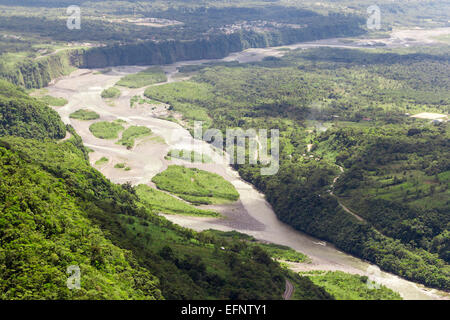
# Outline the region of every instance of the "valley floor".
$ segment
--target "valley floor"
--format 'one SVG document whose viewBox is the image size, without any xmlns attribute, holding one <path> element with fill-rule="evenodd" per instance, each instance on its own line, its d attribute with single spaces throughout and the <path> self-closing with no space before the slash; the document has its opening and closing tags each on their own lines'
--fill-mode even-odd
<svg viewBox="0 0 450 320">
<path fill-rule="evenodd" d="M 206 143 L 194 141 L 190 133 L 176 122 L 161 119 L 168 115 L 167 106 L 162 105 L 130 107 L 130 100 L 135 96 L 142 96 L 145 88 L 137 89 L 121 88 L 121 97 L 107 102 L 99 96 L 103 90 L 112 86 L 125 75 L 142 71 L 144 67 L 131 67 L 115 67 L 104 73 L 87 70 L 77 70 L 68 77 L 62 78 L 47 88 L 50 95 L 66 98 L 69 102 L 65 107 L 55 108 L 65 123 L 71 124 L 82 138 L 85 146 L 93 150 L 90 155 L 91 164 L 102 172 L 107 178 L 116 183 L 124 183 L 129 181 L 133 185 L 145 184 L 155 187 L 151 180 L 155 175 L 164 171 L 171 164 L 181 164 L 219 174 L 235 186 L 240 195 L 240 200 L 235 204 L 207 206 L 208 209 L 215 209 L 223 214 L 226 219 L 207 218 L 167 215 L 166 218 L 178 224 L 198 231 L 212 229 L 227 231 L 234 230 L 251 235 L 260 240 L 288 246 L 309 256 L 311 264 L 301 263 L 289 264 L 294 271 L 308 271 L 312 270 L 343 271 L 349 273 L 370 276 L 389 288 L 400 293 L 404 299 L 441 299 L 443 293 L 433 289 L 429 289 L 385 272 L 373 273 L 373 266 L 363 261 L 338 250 L 332 245 L 306 235 L 279 221 L 272 209 L 263 196 L 252 186 L 240 179 L 239 175 L 227 165 L 223 157 L 216 152 Z M 118 119 L 126 121 L 128 125 L 144 126 L 152 130 L 153 135 L 139 140 L 134 148 L 128 149 L 112 140 L 104 140 L 94 137 L 88 128 L 95 121 L 112 121 Z M 166 160 L 168 150 L 192 148 L 194 144 L 199 148 L 203 148 L 214 159 L 214 163 L 188 163 L 181 160 Z M 242 63 L 260 60 L 267 56 L 278 56 L 284 53 L 278 48 L 253 49 L 231 55 L 222 61 L 238 61 Z M 351 45 L 344 44 L 336 39 L 332 39 L 284 47 L 297 48 L 307 48 L 316 46 L 365 47 L 365 42 L 361 40 Z M 210 61 L 190 61 L 162 67 L 168 76 L 168 82 L 184 80 L 176 76 L 178 66 L 203 64 Z M 69 118 L 70 113 L 82 108 L 89 109 L 99 114 L 100 120 L 82 121 Z M 126 171 L 113 167 L 119 163 L 125 163 L 132 170 Z M 104 156 L 109 162 L 96 167 L 95 163 Z M 404 37 L 397 41 L 393 41 L 391 45 L 408 44 Z"/>
</svg>

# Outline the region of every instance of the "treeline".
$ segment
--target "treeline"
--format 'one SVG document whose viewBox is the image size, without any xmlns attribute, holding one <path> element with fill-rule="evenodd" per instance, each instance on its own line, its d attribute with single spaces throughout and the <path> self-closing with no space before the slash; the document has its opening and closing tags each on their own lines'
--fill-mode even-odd
<svg viewBox="0 0 450 320">
<path fill-rule="evenodd" d="M 279 6 L 269 5 L 264 7 L 260 6 L 218 7 L 195 6 L 197 8 L 188 8 L 189 4 L 184 3 L 180 6 L 171 5 L 167 8 L 151 8 L 145 9 L 145 4 L 126 7 L 125 3 L 115 4 L 111 1 L 103 4 L 101 0 L 97 5 L 87 4 L 82 5 L 83 11 L 82 26 L 81 30 L 69 30 L 66 25 L 67 16 L 66 11 L 67 5 L 55 8 L 46 8 L 46 4 L 35 9 L 24 7 L 9 7 L 8 15 L 1 14 L 0 29 L 15 33 L 27 34 L 47 40 L 70 42 L 86 42 L 131 44 L 140 41 L 152 40 L 163 41 L 167 39 L 182 41 L 199 39 L 207 36 L 220 34 L 232 25 L 244 22 L 255 26 L 262 22 L 267 23 L 267 27 L 261 28 L 252 28 L 256 30 L 279 30 L 283 33 L 295 30 L 300 27 L 306 30 L 306 34 L 326 28 L 333 34 L 333 26 L 340 28 L 345 24 L 348 31 L 356 27 L 352 32 L 358 32 L 359 26 L 365 23 L 365 19 L 356 15 L 332 13 L 324 15 L 308 10 L 285 6 Z M 158 18 L 181 23 L 164 27 L 154 27 L 131 22 L 133 15 L 134 19 L 143 18 Z M 36 11 L 45 13 L 37 16 Z M 290 28 L 295 24 L 297 28 Z"/>
</svg>

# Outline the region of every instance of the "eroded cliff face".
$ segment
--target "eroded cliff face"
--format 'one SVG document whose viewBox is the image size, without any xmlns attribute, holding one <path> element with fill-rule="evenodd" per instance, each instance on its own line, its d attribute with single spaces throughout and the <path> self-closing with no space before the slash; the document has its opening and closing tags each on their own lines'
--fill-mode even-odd
<svg viewBox="0 0 450 320">
<path fill-rule="evenodd" d="M 21 62 L 17 64 L 9 70 L 4 70 L 0 71 L 0 78 L 5 79 L 14 84 L 27 88 L 41 88 L 47 86 L 52 80 L 61 76 L 67 75 L 76 67 L 80 66 L 82 61 L 84 52 L 76 50 L 67 50 L 33 60 L 29 59 Z"/>
<path fill-rule="evenodd" d="M 83 51 L 79 67 L 90 68 L 100 68 L 109 66 L 128 65 L 151 65 L 170 64 L 179 61 L 205 59 L 216 59 L 223 58 L 234 52 L 238 52 L 250 48 L 262 48 L 272 46 L 278 46 L 291 44 L 299 42 L 344 36 L 354 36 L 364 33 L 359 20 L 355 20 L 350 23 L 346 22 L 315 27 L 308 27 L 301 29 L 285 29 L 274 32 L 263 33 L 249 32 L 238 32 L 227 35 L 210 36 L 202 39 L 190 41 L 176 41 L 170 40 L 162 42 L 144 42 L 137 44 L 120 46 L 120 45 L 92 48 Z"/>
<path fill-rule="evenodd" d="M 234 52 L 238 52 L 250 48 L 260 48 L 285 45 L 301 42 L 328 38 L 359 35 L 364 33 L 360 19 L 353 18 L 340 22 L 308 27 L 300 29 L 282 29 L 266 33 L 248 32 L 240 32 L 210 36 L 201 39 L 188 41 L 179 41 L 171 40 L 155 42 L 151 41 L 125 45 L 115 45 L 85 49 L 67 50 L 33 60 L 22 61 L 9 70 L 0 71 L 0 77 L 20 86 L 28 88 L 41 88 L 46 86 L 54 79 L 68 74 L 75 68 L 100 68 L 123 65 L 155 65 L 170 64 L 178 61 L 223 58 Z"/>
</svg>

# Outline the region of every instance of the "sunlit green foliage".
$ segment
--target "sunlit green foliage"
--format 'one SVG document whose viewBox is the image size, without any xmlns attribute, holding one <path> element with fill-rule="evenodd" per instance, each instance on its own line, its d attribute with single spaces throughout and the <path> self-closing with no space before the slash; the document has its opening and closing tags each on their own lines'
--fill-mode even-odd
<svg viewBox="0 0 450 320">
<path fill-rule="evenodd" d="M 89 127 L 89 129 L 94 136 L 101 139 L 117 139 L 120 132 L 124 130 L 124 127 L 118 122 L 112 122 L 100 121 L 102 122 L 97 122 L 93 124 Z"/>
<path fill-rule="evenodd" d="M 447 113 L 450 106 L 449 60 L 448 51 L 441 48 L 430 49 L 372 50 L 358 50 L 322 48 L 290 52 L 282 59 L 267 59 L 259 63 L 225 67 L 221 66 L 204 68 L 188 82 L 170 84 L 147 89 L 146 95 L 170 104 L 188 120 L 196 119 L 192 113 L 206 112 L 204 125 L 224 130 L 237 127 L 280 130 L 280 170 L 276 176 L 261 176 L 260 166 L 244 165 L 235 166 L 243 178 L 252 183 L 265 194 L 280 219 L 300 230 L 336 244 L 339 248 L 377 264 L 383 269 L 412 280 L 443 289 L 448 288 L 450 279 L 448 260 L 448 192 L 448 124 L 434 125 L 410 118 L 406 113 L 432 112 Z M 346 166 L 346 172 L 336 186 L 336 193 L 343 197 L 339 199 L 367 219 L 367 223 L 361 222 L 342 210 L 335 198 L 330 196 L 328 191 L 339 171 L 335 163 Z M 180 105 L 189 107 L 186 111 Z"/>
<path fill-rule="evenodd" d="M 23 90 L 3 80 L 0 80 L 0 136 L 9 135 L 15 135 L 30 138 L 40 139 L 51 138 L 61 139 L 65 137 L 66 133 L 66 129 L 56 112 L 47 107 L 44 103 L 28 96 Z"/>
<path fill-rule="evenodd" d="M 258 246 L 264 249 L 273 259 L 291 262 L 305 263 L 309 263 L 310 259 L 305 255 L 296 251 L 291 248 L 286 246 L 269 243 L 261 242 L 255 239 L 254 237 L 240 233 L 236 231 L 225 232 L 214 230 L 208 230 L 203 233 L 212 234 L 224 238 L 242 241 L 246 245 L 254 246 Z"/>
<path fill-rule="evenodd" d="M 205 154 L 201 154 L 195 151 L 191 151 L 182 149 L 172 149 L 174 150 L 170 150 L 167 156 L 168 159 L 173 158 L 175 158 L 183 160 L 194 163 L 195 162 L 199 160 L 199 162 L 204 163 L 211 163 L 212 161 L 211 157 Z"/>
<path fill-rule="evenodd" d="M 59 107 L 64 106 L 69 102 L 64 98 L 59 98 L 48 95 L 46 95 L 38 99 L 51 106 L 55 106 Z"/>
<path fill-rule="evenodd" d="M 238 200 L 239 195 L 233 185 L 220 176 L 203 170 L 193 169 L 172 165 L 165 171 L 155 176 L 152 180 L 158 188 L 172 193 L 187 201 L 197 204 L 208 204 L 232 202 Z"/>
<path fill-rule="evenodd" d="M 151 135 L 152 133 L 151 129 L 141 126 L 130 126 L 122 133 L 122 137 L 121 138 L 117 143 L 125 146 L 129 148 L 133 147 L 135 143 L 135 140 L 141 138 Z"/>
<path fill-rule="evenodd" d="M 136 265 L 136 261 L 124 250 L 116 246 L 106 237 L 104 232 L 87 217 L 83 202 L 71 195 L 70 188 L 57 178 L 33 161 L 24 161 L 13 151 L 0 147 L 0 171 L 2 178 L 0 184 L 0 192 L 2 199 L 0 207 L 1 242 L 0 269 L 1 278 L 0 287 L 0 295 L 2 299 L 149 299 L 160 298 L 160 292 L 156 289 L 158 282 L 148 271 Z M 80 266 L 81 272 L 81 290 L 69 290 L 66 284 L 67 277 L 66 268 L 72 265 Z M 9 139 L 5 143 L 17 145 L 20 150 L 28 144 L 32 153 L 37 148 L 43 149 L 43 145 L 29 141 Z M 82 157 L 74 160 L 83 163 Z M 60 147 L 53 146 L 54 152 Z"/>
<path fill-rule="evenodd" d="M 159 105 L 162 103 L 160 102 L 155 100 L 149 99 L 144 98 L 138 95 L 134 96 L 130 99 L 130 107 L 132 108 L 137 104 L 142 105 L 146 104 Z"/>
<path fill-rule="evenodd" d="M 2 297 L 6 299 L 34 298 L 45 299 L 142 299 L 161 298 L 158 287 L 166 299 L 279 299 L 284 290 L 284 280 L 286 272 L 270 259 L 264 251 L 241 245 L 239 250 L 229 250 L 235 247 L 232 241 L 226 241 L 181 228 L 151 213 L 147 206 L 142 205 L 134 189 L 128 183 L 122 186 L 112 184 L 100 173 L 90 166 L 82 151 L 75 146 L 78 138 L 74 136 L 67 141 L 59 144 L 49 141 L 44 143 L 17 138 L 2 138 L 1 142 L 9 151 L 0 146 L 0 170 L 2 174 L 0 193 L 7 197 L 0 208 L 1 238 L 1 247 L 7 254 L 0 257 L 0 270 L 3 280 L 0 285 Z M 293 281 L 298 284 L 306 299 L 330 299 L 330 295 L 307 280 L 297 277 Z M 82 268 L 82 291 L 69 291 L 66 286 L 66 266 L 79 264 Z"/>
<path fill-rule="evenodd" d="M 120 97 L 121 93 L 121 92 L 118 88 L 114 87 L 112 87 L 107 89 L 106 89 L 102 91 L 101 96 L 104 99 L 114 99 Z"/>
<path fill-rule="evenodd" d="M 205 84 L 198 84 L 185 81 L 187 82 L 182 82 L 171 84 L 155 87 L 150 87 L 145 90 L 145 96 L 148 98 L 155 99 L 171 105 L 175 111 L 182 113 L 185 119 L 199 121 L 203 121 L 207 124 L 211 124 L 211 120 L 206 111 L 197 104 L 207 101 L 210 102 L 212 96 L 210 92 L 212 87 Z"/>
<path fill-rule="evenodd" d="M 120 81 L 115 84 L 121 86 L 131 88 L 139 88 L 162 82 L 166 82 L 167 78 L 163 70 L 159 67 L 152 67 L 143 71 L 123 77 Z"/>
<path fill-rule="evenodd" d="M 327 292 L 334 296 L 336 300 L 402 300 L 400 295 L 394 292 L 383 285 L 371 282 L 371 280 L 364 276 L 354 275 L 339 271 L 333 272 L 317 272 L 301 273 L 302 276 L 306 276 L 314 283 L 319 286 L 324 288 Z"/>
<path fill-rule="evenodd" d="M 96 120 L 100 118 L 100 115 L 97 113 L 93 111 L 86 109 L 80 109 L 70 114 L 70 118 L 74 119 L 83 120 Z"/>
<path fill-rule="evenodd" d="M 136 189 L 137 194 L 139 197 L 142 204 L 156 213 L 174 214 L 194 216 L 208 216 L 217 217 L 220 215 L 218 213 L 210 210 L 199 209 L 180 200 L 175 198 L 172 196 L 159 190 L 154 189 L 145 185 L 139 185 Z"/>
</svg>

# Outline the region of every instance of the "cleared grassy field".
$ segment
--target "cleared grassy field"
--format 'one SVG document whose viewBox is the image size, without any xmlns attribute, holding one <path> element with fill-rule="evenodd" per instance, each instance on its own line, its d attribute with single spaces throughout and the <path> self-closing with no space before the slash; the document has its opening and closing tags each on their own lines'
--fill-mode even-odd
<svg viewBox="0 0 450 320">
<path fill-rule="evenodd" d="M 125 129 L 124 128 L 120 123 L 116 122 L 110 122 L 100 121 L 102 122 L 97 122 L 93 124 L 89 127 L 89 129 L 94 136 L 101 139 L 117 139 L 118 137 L 119 132 L 120 132 Z"/>
<path fill-rule="evenodd" d="M 124 131 L 121 138 L 117 143 L 125 146 L 129 148 L 133 147 L 136 139 L 148 136 L 150 136 L 152 133 L 151 129 L 141 126 L 131 126 Z"/>
<path fill-rule="evenodd" d="M 226 232 L 215 230 L 207 230 L 202 233 L 211 234 L 218 237 L 228 239 L 244 241 L 246 245 L 251 246 L 258 246 L 264 249 L 273 259 L 287 261 L 292 262 L 305 263 L 309 263 L 310 261 L 309 257 L 299 252 L 298 252 L 287 246 L 279 245 L 271 243 L 262 243 L 252 236 L 235 231 L 230 231 Z"/>
<path fill-rule="evenodd" d="M 158 188 L 172 193 L 189 202 L 196 204 L 222 204 L 239 200 L 239 195 L 234 186 L 219 175 L 208 172 L 202 170 L 185 168 L 186 167 L 172 165 L 165 171 L 155 176 L 152 180 Z"/>
<path fill-rule="evenodd" d="M 86 109 L 80 109 L 70 114 L 70 118 L 72 119 L 83 120 L 87 121 L 90 120 L 96 120 L 100 118 L 100 115 L 93 111 Z"/>
<path fill-rule="evenodd" d="M 101 96 L 104 99 L 114 99 L 120 97 L 121 93 L 119 89 L 114 87 L 113 87 L 106 89 L 102 91 Z"/>
<path fill-rule="evenodd" d="M 199 209 L 195 207 L 177 199 L 161 191 L 157 190 L 145 185 L 139 185 L 136 189 L 138 195 L 140 199 L 140 203 L 146 207 L 150 207 L 153 212 L 160 213 L 183 215 L 194 216 L 219 217 L 220 216 L 217 212 L 210 210 L 205 210 Z"/>
<path fill-rule="evenodd" d="M 46 103 L 51 106 L 57 107 L 61 107 L 66 105 L 68 102 L 66 99 L 62 98 L 55 97 L 48 95 L 46 95 L 38 99 Z"/>
<path fill-rule="evenodd" d="M 174 150 L 170 150 L 167 156 L 167 159 L 175 158 L 183 160 L 194 163 L 194 162 L 198 162 L 197 159 L 201 159 L 200 162 L 205 163 L 211 163 L 212 159 L 207 155 L 198 153 L 199 152 L 179 149 L 172 149 Z"/>
<path fill-rule="evenodd" d="M 152 67 L 143 71 L 123 77 L 116 85 L 122 86 L 130 88 L 141 88 L 150 85 L 158 83 L 166 82 L 167 78 L 164 72 L 161 68 L 157 67 Z"/>
<path fill-rule="evenodd" d="M 109 159 L 105 157 L 103 157 L 94 163 L 98 166 L 100 166 L 106 164 L 109 162 Z"/>
<path fill-rule="evenodd" d="M 207 84 L 200 84 L 188 81 L 183 82 L 171 83 L 156 87 L 150 87 L 146 89 L 144 95 L 148 98 L 157 100 L 171 105 L 174 110 L 183 114 L 184 119 L 200 121 L 204 121 L 206 125 L 211 123 L 211 119 L 205 109 L 198 104 L 209 100 L 213 97 L 211 93 L 212 87 Z"/>
<path fill-rule="evenodd" d="M 325 289 L 329 293 L 334 296 L 336 300 L 402 300 L 399 294 L 381 285 L 377 285 L 373 288 L 367 284 L 367 277 L 349 274 L 340 271 L 332 272 L 315 271 L 310 273 L 300 273 L 300 275 L 306 276 L 315 284 Z"/>
</svg>

